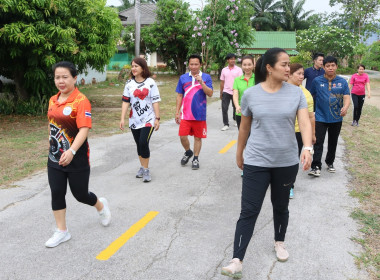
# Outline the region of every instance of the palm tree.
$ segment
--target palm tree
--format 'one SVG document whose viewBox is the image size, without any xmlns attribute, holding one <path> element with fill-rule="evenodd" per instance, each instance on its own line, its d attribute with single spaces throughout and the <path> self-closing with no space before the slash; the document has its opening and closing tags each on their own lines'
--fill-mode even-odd
<svg viewBox="0 0 380 280">
<path fill-rule="evenodd" d="M 279 11 L 281 7 L 281 1 L 269 0 L 251 0 L 254 11 L 254 15 L 252 19 L 252 23 L 256 30 L 261 30 L 263 31 L 268 30 L 272 30 L 277 29 L 278 24 L 276 23 L 275 18 L 277 18 Z"/>
<path fill-rule="evenodd" d="M 287 31 L 291 31 L 308 28 L 308 25 L 306 21 L 307 17 L 313 12 L 312 10 L 305 12 L 303 8 L 306 0 L 300 0 L 297 2 L 293 0 L 282 0 L 281 7 L 282 11 L 281 24 L 282 28 Z"/>
</svg>

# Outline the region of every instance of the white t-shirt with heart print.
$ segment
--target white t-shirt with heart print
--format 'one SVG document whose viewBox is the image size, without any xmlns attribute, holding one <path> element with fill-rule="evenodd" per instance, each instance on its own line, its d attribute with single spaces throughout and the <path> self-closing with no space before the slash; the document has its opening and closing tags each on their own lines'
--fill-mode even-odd
<svg viewBox="0 0 380 280">
<path fill-rule="evenodd" d="M 131 106 L 131 109 L 129 117 L 129 127 L 132 129 L 139 129 L 143 127 L 150 127 L 154 126 L 154 122 L 156 117 L 153 108 L 153 103 L 160 102 L 161 100 L 158 88 L 155 82 L 152 78 L 146 78 L 143 82 L 137 83 L 134 79 L 128 80 L 125 86 L 123 97 L 123 102 L 129 102 Z"/>
</svg>

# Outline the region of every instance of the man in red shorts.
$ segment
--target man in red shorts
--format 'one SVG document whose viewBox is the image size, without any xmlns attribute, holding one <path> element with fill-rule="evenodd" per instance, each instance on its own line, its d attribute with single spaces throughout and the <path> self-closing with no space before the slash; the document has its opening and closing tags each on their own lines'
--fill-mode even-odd
<svg viewBox="0 0 380 280">
<path fill-rule="evenodd" d="M 194 155 L 192 163 L 192 169 L 195 170 L 199 169 L 199 161 L 198 157 L 202 146 L 202 139 L 207 137 L 206 113 L 207 103 L 206 95 L 210 97 L 213 95 L 212 79 L 209 75 L 200 71 L 202 59 L 199 55 L 194 54 L 189 57 L 188 66 L 191 71 L 180 76 L 176 90 L 177 94 L 175 119 L 177 124 L 179 124 L 179 134 L 181 143 L 185 150 L 185 153 L 181 161 L 181 165 L 184 166 L 188 163 L 189 159 Z M 190 143 L 187 135 L 194 136 L 194 153 L 190 148 Z"/>
</svg>

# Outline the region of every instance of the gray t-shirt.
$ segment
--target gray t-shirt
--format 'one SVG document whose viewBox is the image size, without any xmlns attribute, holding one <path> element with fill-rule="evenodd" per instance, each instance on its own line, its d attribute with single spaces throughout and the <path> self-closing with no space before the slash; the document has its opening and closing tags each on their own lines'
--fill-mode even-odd
<svg viewBox="0 0 380 280">
<path fill-rule="evenodd" d="M 241 101 L 241 111 L 243 116 L 252 117 L 251 131 L 244 154 L 244 164 L 263 167 L 283 167 L 295 165 L 299 162 L 298 153 L 298 148 L 295 135 L 295 122 L 297 111 L 300 109 L 307 108 L 307 103 L 302 90 L 298 87 L 284 82 L 281 89 L 274 93 L 269 93 L 263 90 L 260 84 L 250 88 L 245 91 Z"/>
</svg>

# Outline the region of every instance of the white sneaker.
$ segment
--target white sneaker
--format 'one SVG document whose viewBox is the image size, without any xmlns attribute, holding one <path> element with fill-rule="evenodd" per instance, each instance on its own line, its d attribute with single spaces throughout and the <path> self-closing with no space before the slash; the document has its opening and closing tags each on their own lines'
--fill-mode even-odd
<svg viewBox="0 0 380 280">
<path fill-rule="evenodd" d="M 229 129 L 229 126 L 228 125 L 224 125 L 222 129 L 221 130 L 221 131 L 225 131 Z"/>
<path fill-rule="evenodd" d="M 224 267 L 222 267 L 221 272 L 221 274 L 227 276 L 231 277 L 235 279 L 239 279 L 242 278 L 242 262 L 237 258 L 233 258 L 230 262 L 228 266 Z"/>
<path fill-rule="evenodd" d="M 100 200 L 102 202 L 104 207 L 103 208 L 102 210 L 98 212 L 100 217 L 101 224 L 104 226 L 108 226 L 110 224 L 111 218 L 111 214 L 110 210 L 108 206 L 108 201 L 104 198 L 99 198 L 99 202 Z"/>
<path fill-rule="evenodd" d="M 284 242 L 278 241 L 274 243 L 274 246 L 275 250 L 277 259 L 282 262 L 284 262 L 288 260 L 289 256 L 289 254 L 285 247 Z"/>
<path fill-rule="evenodd" d="M 53 235 L 45 244 L 45 246 L 49 248 L 53 248 L 57 246 L 61 243 L 62 243 L 71 239 L 71 234 L 67 231 L 69 230 L 63 231 L 56 229 Z"/>
</svg>

